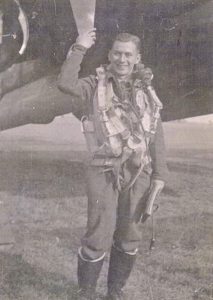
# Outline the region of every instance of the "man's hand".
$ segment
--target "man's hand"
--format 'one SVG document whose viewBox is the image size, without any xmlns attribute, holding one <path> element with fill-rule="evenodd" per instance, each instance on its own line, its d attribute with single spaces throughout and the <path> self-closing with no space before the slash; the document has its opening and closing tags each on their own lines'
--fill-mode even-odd
<svg viewBox="0 0 213 300">
<path fill-rule="evenodd" d="M 154 202 L 159 195 L 163 188 L 165 183 L 164 182 L 164 181 L 157 179 L 153 179 L 151 182 L 150 189 L 149 187 L 149 192 L 147 200 L 145 209 L 142 216 L 141 222 L 145 222 L 147 218 L 151 216 L 153 212 L 153 208 Z"/>
<path fill-rule="evenodd" d="M 78 44 L 88 49 L 92 47 L 92 45 L 94 45 L 96 38 L 96 29 L 94 28 L 78 36 L 77 41 L 76 39 L 76 44 Z"/>
</svg>

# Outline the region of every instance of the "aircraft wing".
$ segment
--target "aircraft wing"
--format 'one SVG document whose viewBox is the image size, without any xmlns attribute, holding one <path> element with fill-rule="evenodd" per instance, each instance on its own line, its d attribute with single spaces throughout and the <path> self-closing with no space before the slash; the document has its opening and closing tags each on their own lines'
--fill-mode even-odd
<svg viewBox="0 0 213 300">
<path fill-rule="evenodd" d="M 71 99 L 69 95 L 66 95 L 59 91 L 56 85 L 56 75 L 51 75 L 39 79 L 28 84 L 5 95 L 2 99 L 0 103 L 0 131 L 19 126 L 31 123 L 38 124 L 44 124 L 52 122 L 55 117 L 61 115 L 72 112 Z"/>
<path fill-rule="evenodd" d="M 82 66 L 82 75 L 88 75 L 102 63 L 107 62 L 107 50 L 113 37 L 120 31 L 128 31 L 139 36 L 142 40 L 142 58 L 146 65 L 153 69 L 154 77 L 153 83 L 159 97 L 165 106 L 161 117 L 166 121 L 213 113 L 213 103 L 212 99 L 213 87 L 213 21 L 212 17 L 213 1 L 209 0 L 198 1 L 156 0 L 151 1 L 145 0 L 80 1 L 75 0 L 35 1 L 38 5 L 34 8 L 32 0 L 20 0 L 21 7 L 26 13 L 29 24 L 29 37 L 28 44 L 23 55 L 16 57 L 15 53 L 19 51 L 23 42 L 21 38 L 3 38 L 0 45 L 0 66 L 3 66 L 0 75 L 0 130 L 6 129 L 30 123 L 47 123 L 52 121 L 56 116 L 72 112 L 71 98 L 61 93 L 57 88 L 56 79 L 61 65 L 71 44 L 75 41 L 77 33 L 88 27 L 92 27 L 94 21 L 97 29 L 97 42 L 95 47 L 89 51 Z M 13 19 L 9 12 L 8 31 L 13 32 L 10 27 L 11 23 L 18 37 L 22 28 L 18 19 L 19 11 L 13 0 L 7 0 L 7 13 L 13 8 Z M 0 32 L 4 29 L 1 25 L 2 18 L 0 13 Z M 14 63 L 14 58 L 16 63 L 9 68 L 4 65 Z M 87 26 L 82 20 L 87 20 Z M 79 112 L 74 112 L 77 116 Z"/>
<path fill-rule="evenodd" d="M 71 96 L 65 94 L 59 91 L 57 87 L 57 75 L 49 75 L 27 84 L 20 88 L 5 94 L 0 103 L 0 131 L 20 126 L 31 123 L 34 124 L 46 124 L 52 122 L 55 117 L 66 114 L 71 112 L 78 117 L 78 110 L 73 111 L 72 100 Z M 162 117 L 163 121 L 167 121 L 181 118 L 213 113 L 212 90 L 207 89 L 207 94 L 201 94 L 196 100 L 192 94 L 193 99 L 189 100 L 176 101 L 172 100 L 170 105 L 164 106 Z"/>
</svg>

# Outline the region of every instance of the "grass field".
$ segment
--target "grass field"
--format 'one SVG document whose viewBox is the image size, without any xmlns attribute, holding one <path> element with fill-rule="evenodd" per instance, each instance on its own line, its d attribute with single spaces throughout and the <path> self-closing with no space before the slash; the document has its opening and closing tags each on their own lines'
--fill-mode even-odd
<svg viewBox="0 0 213 300">
<path fill-rule="evenodd" d="M 84 165 L 81 161 L 84 156 L 85 146 L 76 122 L 67 122 L 62 118 L 47 127 L 43 126 L 30 126 L 11 130 L 0 133 L 0 223 L 1 227 L 0 244 L 0 300 L 74 300 L 76 289 L 76 259 L 77 249 L 86 224 L 86 204 L 84 174 Z M 156 227 L 156 248 L 150 253 L 149 246 L 151 235 L 151 220 L 141 226 L 143 239 L 140 249 L 136 267 L 127 285 L 126 290 L 131 300 L 213 300 L 213 209 L 212 205 L 213 189 L 213 141 L 212 137 L 213 125 L 191 124 L 182 122 L 165 123 L 166 142 L 168 150 L 168 165 L 170 173 L 167 185 L 159 201 L 160 207 L 155 217 Z M 98 292 L 102 295 L 106 292 L 107 257 L 99 283 Z"/>
</svg>

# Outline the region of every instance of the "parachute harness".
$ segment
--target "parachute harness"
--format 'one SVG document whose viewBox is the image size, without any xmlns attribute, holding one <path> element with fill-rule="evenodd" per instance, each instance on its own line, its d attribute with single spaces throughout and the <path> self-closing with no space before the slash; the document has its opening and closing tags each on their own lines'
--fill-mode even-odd
<svg viewBox="0 0 213 300">
<path fill-rule="evenodd" d="M 104 172 L 112 171 L 116 179 L 116 188 L 121 191 L 125 191 L 131 188 L 146 165 L 151 164 L 151 159 L 149 153 L 149 144 L 151 137 L 155 133 L 159 116 L 159 112 L 160 106 L 150 99 L 144 91 L 141 80 L 137 79 L 132 82 L 129 96 L 121 101 L 114 93 L 112 78 L 109 78 L 109 72 L 102 66 L 96 69 L 98 82 L 93 101 L 93 121 L 95 137 L 99 145 L 93 153 L 94 160 L 101 157 L 102 159 L 112 157 L 113 164 L 105 164 Z M 130 161 L 135 168 L 128 183 L 124 185 L 124 181 L 122 177 L 122 168 Z M 87 135 L 84 124 L 85 116 L 82 121 L 83 132 Z M 109 158 L 105 160 L 109 163 Z M 89 147 L 91 150 L 91 143 Z"/>
</svg>

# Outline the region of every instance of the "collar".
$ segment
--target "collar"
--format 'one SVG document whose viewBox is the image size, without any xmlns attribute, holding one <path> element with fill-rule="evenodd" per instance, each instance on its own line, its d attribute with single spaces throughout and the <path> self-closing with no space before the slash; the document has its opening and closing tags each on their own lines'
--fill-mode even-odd
<svg viewBox="0 0 213 300">
<path fill-rule="evenodd" d="M 119 83 L 122 82 L 127 82 L 132 83 L 133 79 L 132 74 L 129 76 L 130 77 L 124 80 L 125 79 L 119 79 L 113 72 L 110 68 L 110 65 L 106 65 L 105 68 L 107 76 L 108 81 L 109 79 L 113 79 L 114 81 Z"/>
<path fill-rule="evenodd" d="M 118 87 L 120 84 L 120 82 L 124 82 L 129 83 L 135 87 L 136 88 L 143 88 L 142 80 L 138 77 L 138 74 L 137 70 L 131 74 L 131 76 L 127 79 L 129 80 L 119 80 L 115 74 L 114 74 L 110 68 L 110 65 L 106 65 L 106 64 L 100 66 L 104 68 L 106 75 L 107 82 L 108 81 L 112 80 Z"/>
<path fill-rule="evenodd" d="M 106 71 L 106 77 L 108 80 L 112 79 L 115 83 L 119 85 L 120 82 L 123 82 L 130 83 L 132 86 L 133 84 L 135 88 L 143 88 L 143 86 L 142 81 L 138 75 L 138 71 L 137 69 L 131 74 L 129 78 L 125 80 L 121 80 L 117 78 L 117 77 L 110 69 L 110 65 L 105 65 L 103 66 Z"/>
</svg>

